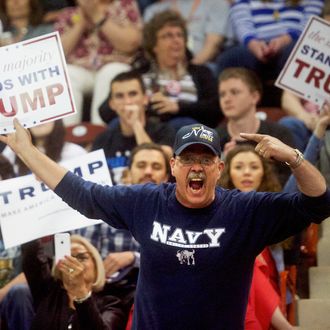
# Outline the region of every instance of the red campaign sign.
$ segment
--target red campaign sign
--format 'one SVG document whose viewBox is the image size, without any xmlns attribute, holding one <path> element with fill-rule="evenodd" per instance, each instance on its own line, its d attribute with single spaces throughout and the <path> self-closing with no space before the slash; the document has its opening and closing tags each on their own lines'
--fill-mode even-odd
<svg viewBox="0 0 330 330">
<path fill-rule="evenodd" d="M 0 48 L 0 134 L 5 134 L 13 131 L 13 118 L 18 118 L 24 127 L 30 127 L 71 115 L 75 113 L 75 108 L 63 50 L 58 32 L 55 32 Z"/>
<path fill-rule="evenodd" d="M 330 23 L 318 17 L 311 17 L 288 59 L 275 84 L 279 87 L 288 90 L 306 100 L 312 102 L 321 106 L 326 99 L 330 100 Z"/>
</svg>

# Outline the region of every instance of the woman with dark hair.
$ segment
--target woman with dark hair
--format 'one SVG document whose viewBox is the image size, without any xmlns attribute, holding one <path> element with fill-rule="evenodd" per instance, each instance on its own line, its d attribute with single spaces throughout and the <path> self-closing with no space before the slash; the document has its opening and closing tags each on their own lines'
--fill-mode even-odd
<svg viewBox="0 0 330 330">
<path fill-rule="evenodd" d="M 50 158 L 58 162 L 61 158 L 62 151 L 66 153 L 63 149 L 65 144 L 64 140 L 65 134 L 65 129 L 62 120 L 57 120 L 59 121 L 52 122 L 34 127 L 30 129 L 32 139 L 35 143 L 38 148 L 43 150 Z M 16 156 L 15 161 L 18 167 L 18 175 L 24 175 L 29 173 L 29 171 L 25 164 Z M 66 156 L 63 157 L 66 158 Z"/>
<path fill-rule="evenodd" d="M 176 130 L 184 125 L 200 122 L 211 127 L 217 126 L 221 117 L 218 101 L 217 86 L 216 81 L 211 72 L 207 67 L 190 63 L 191 57 L 187 50 L 187 33 L 186 24 L 183 18 L 175 11 L 168 10 L 157 14 L 145 25 L 143 33 L 143 46 L 145 53 L 144 61 L 136 62 L 135 68 L 143 73 L 143 77 L 150 100 L 149 116 L 155 116 L 159 117 L 164 121 L 168 121 Z M 104 121 L 109 122 L 115 117 L 114 112 L 104 103 L 100 109 L 100 114 Z"/>
<path fill-rule="evenodd" d="M 280 307 L 280 301 L 278 277 L 278 273 L 274 261 L 268 248 L 265 248 L 262 252 L 256 259 L 254 267 L 254 272 L 251 286 L 245 323 L 245 330 L 267 330 L 271 327 L 274 329 L 288 330 L 293 329 L 282 313 Z M 225 160 L 226 166 L 220 181 L 221 186 L 230 189 L 239 189 L 240 191 L 247 192 L 254 190 L 259 191 L 264 191 L 277 192 L 281 190 L 280 184 L 269 162 L 258 154 L 252 146 L 242 145 L 234 148 L 228 152 Z"/>
<path fill-rule="evenodd" d="M 6 41 L 7 44 L 16 42 L 28 39 L 48 33 L 53 31 L 52 25 L 46 25 L 42 23 L 43 16 L 43 12 L 42 7 L 39 0 L 23 0 L 19 1 L 9 0 L 4 0 L 0 2 L 0 10 L 4 15 L 4 31 L 11 33 L 11 41 Z"/>
<path fill-rule="evenodd" d="M 239 145 L 234 148 L 228 152 L 225 159 L 226 165 L 223 173 L 221 177 L 221 185 L 228 189 L 239 189 L 243 191 L 251 191 L 252 181 L 250 185 L 241 185 L 232 177 L 233 167 L 233 160 L 238 154 L 249 153 L 253 153 L 258 157 L 262 167 L 263 174 L 260 178 L 260 182 L 252 187 L 259 191 L 280 192 L 282 189 L 281 185 L 276 175 L 274 175 L 274 170 L 272 164 L 264 158 L 259 156 L 258 154 L 251 145 Z"/>
<path fill-rule="evenodd" d="M 14 170 L 12 165 L 9 161 L 4 155 L 0 154 L 0 180 L 4 180 L 9 179 L 15 177 L 15 175 Z"/>
</svg>

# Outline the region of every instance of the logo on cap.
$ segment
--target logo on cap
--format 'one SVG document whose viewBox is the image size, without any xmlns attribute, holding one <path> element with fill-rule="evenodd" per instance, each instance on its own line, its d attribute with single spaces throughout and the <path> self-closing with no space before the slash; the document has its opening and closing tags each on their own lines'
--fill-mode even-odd
<svg viewBox="0 0 330 330">
<path fill-rule="evenodd" d="M 217 133 L 214 129 L 208 127 L 202 124 L 197 123 L 195 124 L 187 125 L 180 128 L 176 135 L 174 144 L 173 148 L 174 152 L 174 155 L 178 155 L 187 147 L 194 144 L 201 144 L 211 149 L 214 154 L 220 156 L 221 152 L 220 141 L 219 137 Z"/>
<path fill-rule="evenodd" d="M 207 141 L 212 143 L 214 138 L 213 132 L 204 128 L 204 126 L 194 126 L 193 128 L 192 126 L 191 132 L 186 133 L 182 138 L 183 140 L 188 138 L 193 135 Z"/>
</svg>

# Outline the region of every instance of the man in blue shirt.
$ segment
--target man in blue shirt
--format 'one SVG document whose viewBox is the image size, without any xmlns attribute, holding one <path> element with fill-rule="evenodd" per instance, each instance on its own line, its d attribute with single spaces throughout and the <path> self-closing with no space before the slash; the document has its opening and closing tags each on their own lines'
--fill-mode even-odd
<svg viewBox="0 0 330 330">
<path fill-rule="evenodd" d="M 0 141 L 7 143 L 29 167 L 33 172 L 71 206 L 90 218 L 102 219 L 116 228 L 128 229 L 141 246 L 141 263 L 134 312 L 133 329 L 197 329 L 232 329 L 243 330 L 245 313 L 255 257 L 260 253 L 265 246 L 282 240 L 308 226 L 311 221 L 320 222 L 330 214 L 330 195 L 323 177 L 315 167 L 305 160 L 299 151 L 270 136 L 258 134 L 241 134 L 242 137 L 257 142 L 256 150 L 264 157 L 287 163 L 296 179 L 301 192 L 291 194 L 250 192 L 244 193 L 234 190 L 226 190 L 216 186 L 225 165 L 220 159 L 220 141 L 216 131 L 200 124 L 185 126 L 177 132 L 174 147 L 174 154 L 170 161 L 172 175 L 177 179 L 175 183 L 106 187 L 85 181 L 52 161 L 33 146 L 27 133 L 15 118 L 16 133 L 0 137 Z M 77 297 L 88 304 L 91 298 L 86 291 L 86 296 Z"/>
</svg>

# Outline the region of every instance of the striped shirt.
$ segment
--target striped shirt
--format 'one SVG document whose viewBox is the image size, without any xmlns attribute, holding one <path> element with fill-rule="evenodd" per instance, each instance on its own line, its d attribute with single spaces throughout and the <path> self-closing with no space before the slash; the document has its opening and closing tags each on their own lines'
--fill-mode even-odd
<svg viewBox="0 0 330 330">
<path fill-rule="evenodd" d="M 283 0 L 265 1 L 251 0 L 253 1 L 243 0 L 235 0 L 230 10 L 230 17 L 236 36 L 240 43 L 247 45 L 250 40 L 255 39 L 268 41 L 282 35 L 289 34 L 293 40 L 297 39 L 303 30 L 310 16 L 314 15 L 318 16 L 321 14 L 324 4 L 324 0 L 317 0 L 301 1 L 296 5 L 288 5 L 288 1 Z"/>
</svg>

